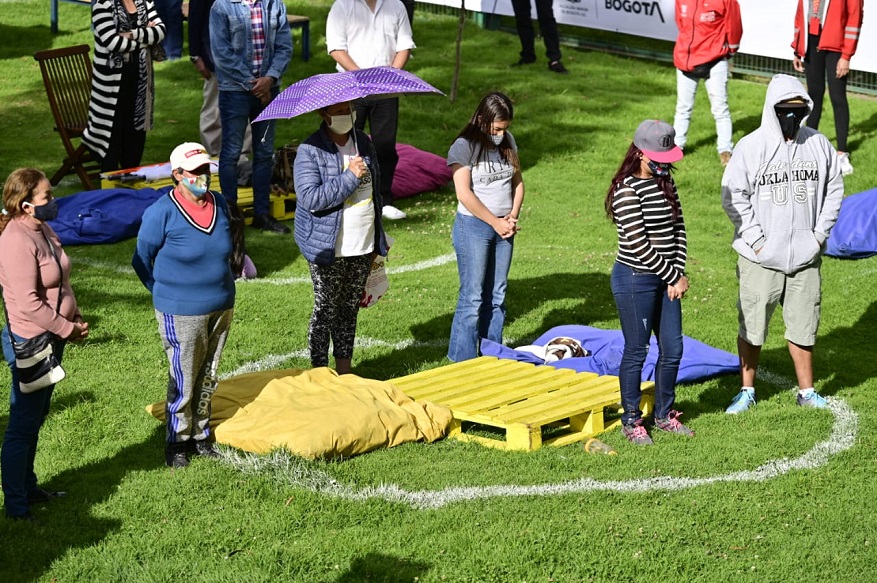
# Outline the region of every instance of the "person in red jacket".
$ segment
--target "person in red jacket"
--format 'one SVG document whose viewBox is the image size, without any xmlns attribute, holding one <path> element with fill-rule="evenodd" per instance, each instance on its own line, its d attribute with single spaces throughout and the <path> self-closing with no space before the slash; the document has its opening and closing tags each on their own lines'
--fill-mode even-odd
<svg viewBox="0 0 877 583">
<path fill-rule="evenodd" d="M 808 93 L 813 101 L 813 108 L 805 125 L 817 130 L 821 116 L 826 80 L 835 119 L 835 123 L 838 157 L 842 173 L 849 176 L 853 171 L 847 147 L 847 140 L 849 128 L 849 109 L 846 92 L 847 78 L 850 68 L 850 61 L 856 50 L 863 17 L 863 0 L 798 0 L 792 47 L 794 51 L 793 65 L 796 71 L 805 73 Z"/>
<path fill-rule="evenodd" d="M 729 74 L 729 59 L 737 52 L 742 34 L 742 24 L 738 0 L 676 0 L 675 15 L 678 33 L 674 49 L 674 64 L 677 69 L 677 102 L 674 123 L 676 145 L 684 149 L 699 80 L 704 80 L 716 126 L 718 152 L 721 163 L 727 165 L 733 149 L 731 116 L 727 96 L 727 85 Z"/>
</svg>

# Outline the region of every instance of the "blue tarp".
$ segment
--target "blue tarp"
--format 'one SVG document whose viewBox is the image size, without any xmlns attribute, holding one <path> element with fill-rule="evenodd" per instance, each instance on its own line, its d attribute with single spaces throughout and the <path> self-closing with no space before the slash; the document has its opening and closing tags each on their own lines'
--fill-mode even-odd
<svg viewBox="0 0 877 583">
<path fill-rule="evenodd" d="M 111 243 L 137 236 L 143 213 L 147 207 L 173 187 L 168 186 L 157 190 L 149 188 L 136 189 L 113 189 L 86 191 L 58 199 L 59 213 L 57 219 L 49 223 L 58 235 L 63 245 Z"/>
<path fill-rule="evenodd" d="M 566 325 L 552 328 L 532 343 L 536 345 L 544 345 L 554 338 L 564 336 L 578 340 L 591 355 L 586 357 L 564 359 L 546 365 L 574 370 L 578 372 L 592 372 L 602 375 L 618 375 L 624 344 L 622 333 L 618 330 L 606 330 L 580 325 Z M 695 382 L 722 375 L 738 372 L 738 357 L 728 352 L 715 348 L 684 335 L 683 340 L 684 352 L 676 382 Z M 485 339 L 481 343 L 481 351 L 483 355 L 492 356 L 536 364 L 543 364 L 542 360 L 533 354 L 525 351 L 517 351 L 501 344 Z M 657 355 L 656 339 L 652 337 L 642 376 L 642 381 L 653 381 Z"/>
<path fill-rule="evenodd" d="M 858 259 L 877 255 L 877 188 L 844 198 L 842 203 L 838 219 L 830 234 L 827 244 L 825 254 L 837 258 Z"/>
</svg>

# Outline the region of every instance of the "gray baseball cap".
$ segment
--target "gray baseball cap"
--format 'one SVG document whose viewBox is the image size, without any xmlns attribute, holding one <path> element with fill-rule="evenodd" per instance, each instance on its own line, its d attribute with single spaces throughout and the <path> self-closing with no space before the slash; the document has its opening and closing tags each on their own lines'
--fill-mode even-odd
<svg viewBox="0 0 877 583">
<path fill-rule="evenodd" d="M 683 152 L 675 143 L 675 131 L 673 127 L 665 122 L 658 120 L 645 120 L 638 127 L 635 133 L 633 143 L 638 148 L 652 161 L 660 163 L 672 163 L 683 159 Z"/>
</svg>

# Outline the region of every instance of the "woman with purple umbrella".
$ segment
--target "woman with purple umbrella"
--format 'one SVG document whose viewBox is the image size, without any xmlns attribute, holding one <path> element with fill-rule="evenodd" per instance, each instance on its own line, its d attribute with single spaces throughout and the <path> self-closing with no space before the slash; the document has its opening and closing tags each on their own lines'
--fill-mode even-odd
<svg viewBox="0 0 877 583">
<path fill-rule="evenodd" d="M 387 255 L 388 247 L 381 220 L 381 202 L 379 172 L 373 145 L 367 134 L 353 128 L 355 118 L 350 102 L 342 102 L 316 110 L 322 120 L 321 127 L 299 146 L 294 165 L 294 180 L 297 196 L 294 235 L 302 255 L 307 259 L 314 288 L 314 309 L 309 323 L 308 340 L 312 367 L 327 367 L 330 339 L 333 346 L 336 370 L 340 374 L 350 373 L 357 317 L 361 300 L 374 255 Z"/>
</svg>

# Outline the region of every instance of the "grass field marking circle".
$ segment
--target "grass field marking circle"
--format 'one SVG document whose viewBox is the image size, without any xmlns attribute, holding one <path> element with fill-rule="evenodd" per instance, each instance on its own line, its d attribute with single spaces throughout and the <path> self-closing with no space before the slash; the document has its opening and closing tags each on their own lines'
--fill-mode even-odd
<svg viewBox="0 0 877 583">
<path fill-rule="evenodd" d="M 366 501 L 375 499 L 404 504 L 418 510 L 437 509 L 455 503 L 498 497 L 544 496 L 589 492 L 641 493 L 655 491 L 675 491 L 724 482 L 761 482 L 797 470 L 814 469 L 826 464 L 832 456 L 849 449 L 854 445 L 858 429 L 858 414 L 840 398 L 830 397 L 828 402 L 834 421 L 828 437 L 797 458 L 770 460 L 752 470 L 744 470 L 700 478 L 664 476 L 618 481 L 602 481 L 586 478 L 552 484 L 451 487 L 439 490 L 418 490 L 410 491 L 393 484 L 358 488 L 338 483 L 328 473 L 307 468 L 307 463 L 286 452 L 278 451 L 265 456 L 226 450 L 225 459 L 241 471 L 248 473 L 270 471 L 281 475 L 286 483 L 334 497 L 356 501 Z M 309 356 L 305 349 L 284 355 L 270 355 L 262 360 L 247 364 L 220 378 L 225 378 L 278 366 L 288 359 Z M 761 368 L 760 379 L 782 388 L 793 388 L 795 383 Z M 357 339 L 357 345 L 362 347 L 379 346 L 405 347 L 422 343 L 405 341 L 393 345 L 376 339 Z"/>
<path fill-rule="evenodd" d="M 716 483 L 739 482 L 762 482 L 793 471 L 818 468 L 826 463 L 832 456 L 849 449 L 854 445 L 858 427 L 858 415 L 841 399 L 829 397 L 829 408 L 835 419 L 830 435 L 799 457 L 792 459 L 785 458 L 768 461 L 752 470 L 746 470 L 699 478 L 662 476 L 651 478 L 620 481 L 601 481 L 590 478 L 584 478 L 560 483 L 523 486 L 515 485 L 501 485 L 481 487 L 453 487 L 440 490 L 409 491 L 392 484 L 357 489 L 335 483 L 324 483 L 317 491 L 340 498 L 361 501 L 376 499 L 406 504 L 416 509 L 436 509 L 455 503 L 497 497 L 543 496 L 590 492 L 641 493 L 655 491 L 677 491 Z"/>
</svg>

